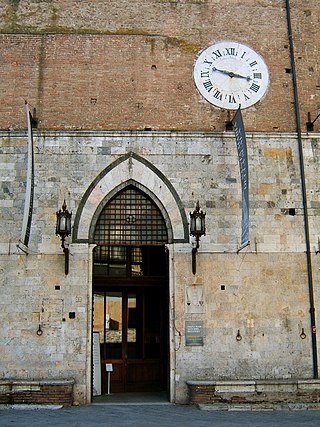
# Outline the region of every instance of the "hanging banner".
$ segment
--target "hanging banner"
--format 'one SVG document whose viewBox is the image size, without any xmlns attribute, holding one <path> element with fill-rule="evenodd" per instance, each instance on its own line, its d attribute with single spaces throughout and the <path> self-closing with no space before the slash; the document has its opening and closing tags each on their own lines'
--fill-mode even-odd
<svg viewBox="0 0 320 427">
<path fill-rule="evenodd" d="M 26 191 L 26 195 L 25 200 L 23 221 L 21 235 L 18 245 L 18 248 L 26 252 L 28 248 L 31 226 L 33 208 L 34 190 L 34 151 L 33 144 L 32 121 L 32 116 L 29 110 L 28 104 L 26 101 L 27 128 L 27 133 L 28 141 L 27 148 L 27 168 Z"/>
<path fill-rule="evenodd" d="M 234 117 L 233 124 L 234 122 L 234 129 L 237 147 L 239 164 L 241 184 L 242 194 L 242 223 L 241 244 L 238 252 L 250 243 L 249 234 L 249 184 L 248 163 L 247 152 L 246 139 L 243 121 L 240 106 Z"/>
</svg>

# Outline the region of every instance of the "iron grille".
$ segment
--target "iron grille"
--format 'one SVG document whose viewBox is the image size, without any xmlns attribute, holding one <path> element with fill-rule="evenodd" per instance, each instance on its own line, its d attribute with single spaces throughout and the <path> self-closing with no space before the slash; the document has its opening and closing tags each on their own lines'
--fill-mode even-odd
<svg viewBox="0 0 320 427">
<path fill-rule="evenodd" d="M 98 219 L 95 230 L 94 238 L 94 242 L 99 245 L 149 245 L 162 244 L 166 243 L 168 238 L 166 225 L 162 215 L 158 208 L 151 199 L 148 198 L 144 193 L 132 186 L 130 186 L 119 193 L 108 203 L 102 211 Z"/>
</svg>

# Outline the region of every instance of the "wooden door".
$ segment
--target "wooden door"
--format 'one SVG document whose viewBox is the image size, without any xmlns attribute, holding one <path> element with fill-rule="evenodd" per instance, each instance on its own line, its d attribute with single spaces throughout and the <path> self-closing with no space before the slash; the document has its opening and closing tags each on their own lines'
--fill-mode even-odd
<svg viewBox="0 0 320 427">
<path fill-rule="evenodd" d="M 135 288 L 108 289 L 94 293 L 94 331 L 100 331 L 100 340 L 102 367 L 102 391 L 107 393 L 107 374 L 105 370 L 105 364 L 113 364 L 113 370 L 111 377 L 111 392 L 157 391 L 166 389 L 168 344 L 167 333 L 167 303 L 165 293 L 161 287 L 139 287 Z"/>
</svg>

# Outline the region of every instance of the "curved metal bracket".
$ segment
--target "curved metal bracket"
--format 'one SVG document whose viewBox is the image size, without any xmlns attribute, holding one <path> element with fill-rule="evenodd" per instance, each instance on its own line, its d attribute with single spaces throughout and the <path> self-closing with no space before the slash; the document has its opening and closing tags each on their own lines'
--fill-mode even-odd
<svg viewBox="0 0 320 427">
<path fill-rule="evenodd" d="M 196 260 L 197 248 L 193 248 L 192 251 L 192 272 L 195 276 L 196 272 Z"/>
<path fill-rule="evenodd" d="M 192 249 L 192 271 L 195 276 L 196 273 L 196 259 L 197 251 L 199 247 L 199 236 L 197 236 L 196 239 L 196 243 L 194 247 Z"/>
<path fill-rule="evenodd" d="M 69 271 L 69 249 L 67 247 L 63 246 L 61 247 L 63 247 L 63 251 L 65 255 L 65 275 L 68 275 Z"/>
</svg>

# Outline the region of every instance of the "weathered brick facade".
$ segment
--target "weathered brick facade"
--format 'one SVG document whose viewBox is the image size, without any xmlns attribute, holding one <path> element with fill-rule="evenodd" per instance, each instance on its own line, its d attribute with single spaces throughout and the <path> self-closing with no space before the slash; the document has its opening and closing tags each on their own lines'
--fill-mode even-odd
<svg viewBox="0 0 320 427">
<path fill-rule="evenodd" d="M 263 404 L 266 410 L 269 404 L 269 408 L 277 407 L 277 404 L 287 405 L 293 402 L 316 407 L 319 403 L 320 397 L 319 393 L 320 389 L 319 380 L 267 380 L 245 381 L 209 381 L 203 382 L 191 381 L 188 383 L 190 390 L 190 401 L 195 404 L 208 404 L 221 405 L 220 408 L 227 404 L 233 407 L 240 404 L 252 407 Z"/>
<path fill-rule="evenodd" d="M 98 208 L 118 189 L 131 182 L 139 186 L 162 205 L 173 235 L 167 246 L 169 254 L 169 383 L 171 401 L 188 402 L 187 381 L 313 379 L 315 358 L 311 338 L 317 335 L 319 288 L 319 220 L 320 200 L 318 180 L 320 151 L 319 120 L 315 122 L 313 132 L 304 132 L 309 111 L 312 122 L 320 109 L 319 42 L 316 33 L 319 26 L 320 8 L 317 0 L 290 2 L 302 135 L 297 132 L 285 1 L 227 1 L 183 0 L 139 2 L 0 1 L 1 19 L 0 24 L 0 88 L 2 96 L 0 106 L 0 252 L 0 355 L 0 379 L 7 381 L 74 381 L 70 402 L 88 403 L 91 399 L 92 373 L 92 225 Z M 234 133 L 225 131 L 225 122 L 234 116 L 209 104 L 197 93 L 192 77 L 193 63 L 199 51 L 216 40 L 238 40 L 251 46 L 264 57 L 270 72 L 270 86 L 264 100 L 243 112 L 247 138 L 250 180 L 250 246 L 238 253 L 241 227 L 241 193 L 238 162 Z M 34 135 L 35 186 L 32 222 L 28 255 L 18 249 L 24 210 L 26 179 L 27 147 L 25 99 L 38 122 Z M 192 275 L 188 220 L 197 200 L 206 212 L 206 235 L 202 237 L 197 256 L 197 275 Z M 56 213 L 65 199 L 72 214 L 73 233 L 70 239 L 70 273 L 64 274 L 64 256 L 55 229 Z M 310 271 L 307 264 L 304 203 L 302 195 L 299 135 L 303 154 L 310 241 Z M 186 346 L 186 322 L 203 321 L 204 346 Z M 191 307 L 188 292 L 196 288 L 201 294 L 201 307 Z M 310 273 L 312 278 L 316 325 L 310 323 Z M 37 336 L 39 324 L 43 333 Z"/>
<path fill-rule="evenodd" d="M 259 2 L 230 0 L 223 5 L 218 1 L 159 1 L 130 3 L 123 1 L 98 2 L 88 8 L 88 2 L 63 2 L 64 6 L 50 2 L 2 2 L 3 18 L 0 24 L 0 43 L 1 55 L 0 88 L 2 94 L 0 128 L 24 128 L 23 100 L 27 99 L 36 109 L 40 128 L 45 129 L 136 129 L 208 131 L 224 130 L 227 113 L 211 106 L 200 97 L 193 83 L 192 68 L 196 55 L 201 49 L 218 40 L 238 40 L 253 47 L 264 57 L 271 73 L 270 88 L 263 102 L 244 112 L 247 131 L 293 132 L 295 128 L 291 67 L 286 16 L 285 1 L 276 0 Z M 292 24 L 300 100 L 302 126 L 307 120 L 307 112 L 311 113 L 312 120 L 317 116 L 320 102 L 320 91 L 317 32 L 319 21 L 319 10 L 317 0 L 311 0 L 306 7 L 301 1 L 292 4 Z"/>
<path fill-rule="evenodd" d="M 22 381 L 6 380 L 0 380 L 0 404 L 38 404 L 61 405 L 68 406 L 72 405 L 73 399 L 73 380 L 61 380 L 63 381 L 55 380 L 49 380 L 31 381 L 26 380 Z"/>
</svg>

